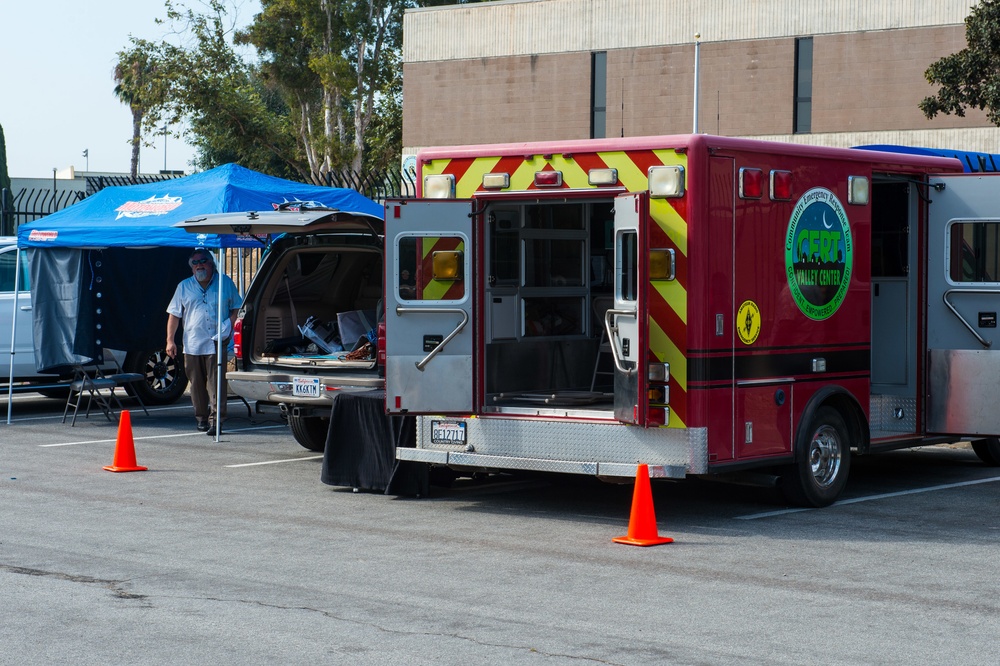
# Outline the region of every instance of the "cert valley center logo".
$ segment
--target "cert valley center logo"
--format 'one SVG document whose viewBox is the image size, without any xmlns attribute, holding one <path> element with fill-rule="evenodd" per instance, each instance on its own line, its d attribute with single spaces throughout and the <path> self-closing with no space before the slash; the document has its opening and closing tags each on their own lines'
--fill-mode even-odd
<svg viewBox="0 0 1000 666">
<path fill-rule="evenodd" d="M 853 238 L 845 209 L 834 193 L 824 188 L 812 188 L 798 200 L 789 221 L 785 247 L 785 269 L 792 297 L 802 313 L 814 320 L 824 320 L 833 315 L 844 301 L 851 281 L 853 261 Z"/>
</svg>

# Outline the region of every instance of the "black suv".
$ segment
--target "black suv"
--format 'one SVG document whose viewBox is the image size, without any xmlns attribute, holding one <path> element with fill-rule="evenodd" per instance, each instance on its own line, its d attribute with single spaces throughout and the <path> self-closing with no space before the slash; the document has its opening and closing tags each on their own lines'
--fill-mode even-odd
<svg viewBox="0 0 1000 666">
<path fill-rule="evenodd" d="M 246 293 L 233 334 L 237 370 L 226 373 L 231 391 L 260 405 L 277 405 L 286 417 L 295 438 L 305 449 L 324 451 L 333 396 L 340 391 L 354 391 L 384 388 L 384 381 L 377 365 L 374 328 L 381 317 L 383 289 L 383 220 L 361 214 L 312 209 L 307 211 L 219 214 L 188 221 L 180 225 L 193 232 L 252 234 L 262 239 L 281 232 L 269 246 Z"/>
</svg>

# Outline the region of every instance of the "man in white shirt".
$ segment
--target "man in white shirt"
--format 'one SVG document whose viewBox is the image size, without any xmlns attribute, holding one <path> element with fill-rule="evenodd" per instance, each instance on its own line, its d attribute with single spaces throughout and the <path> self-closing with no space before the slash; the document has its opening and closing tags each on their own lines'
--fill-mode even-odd
<svg viewBox="0 0 1000 666">
<path fill-rule="evenodd" d="M 192 276 L 180 281 L 166 310 L 168 314 L 166 352 L 172 358 L 177 356 L 176 332 L 183 323 L 184 368 L 187 375 L 198 430 L 213 436 L 221 433 L 221 425 L 226 415 L 226 398 L 218 402 L 220 414 L 216 414 L 218 375 L 219 367 L 222 373 L 223 396 L 226 396 L 225 379 L 228 340 L 242 299 L 232 278 L 216 272 L 213 256 L 206 248 L 196 248 L 190 256 L 188 262 L 192 270 Z M 221 363 L 217 361 L 216 344 L 219 322 L 218 310 L 220 277 L 222 288 L 222 310 L 229 314 L 221 321 L 222 351 Z"/>
</svg>

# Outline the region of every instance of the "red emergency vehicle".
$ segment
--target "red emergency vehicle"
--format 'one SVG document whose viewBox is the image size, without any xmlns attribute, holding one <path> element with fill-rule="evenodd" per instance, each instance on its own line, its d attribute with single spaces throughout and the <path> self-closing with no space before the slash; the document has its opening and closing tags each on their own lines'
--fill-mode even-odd
<svg viewBox="0 0 1000 666">
<path fill-rule="evenodd" d="M 389 201 L 386 206 L 386 398 L 388 412 L 418 415 L 417 448 L 397 448 L 397 458 L 468 471 L 533 470 L 586 474 L 613 480 L 634 478 L 638 463 L 647 463 L 653 477 L 730 474 L 761 467 L 777 479 L 790 502 L 817 507 L 834 502 L 845 486 L 852 456 L 901 447 L 971 439 L 984 462 L 1000 464 L 1000 417 L 994 399 L 1000 368 L 997 325 L 1000 289 L 1000 209 L 996 175 L 962 174 L 958 160 L 883 152 L 806 146 L 701 135 L 434 148 L 418 153 L 418 199 Z"/>
</svg>

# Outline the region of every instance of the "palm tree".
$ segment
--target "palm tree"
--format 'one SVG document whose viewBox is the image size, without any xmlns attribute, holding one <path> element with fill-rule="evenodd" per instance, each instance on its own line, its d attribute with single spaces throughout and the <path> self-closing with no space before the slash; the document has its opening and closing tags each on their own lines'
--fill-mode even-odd
<svg viewBox="0 0 1000 666">
<path fill-rule="evenodd" d="M 114 93 L 122 103 L 129 106 L 132 116 L 132 149 L 130 173 L 133 180 L 137 178 L 139 166 L 139 159 L 143 119 L 150 109 L 160 104 L 163 96 L 161 86 L 157 76 L 157 63 L 152 51 L 152 44 L 139 40 L 133 40 L 133 48 L 118 53 L 119 60 L 114 70 L 114 78 L 115 84 Z"/>
</svg>

